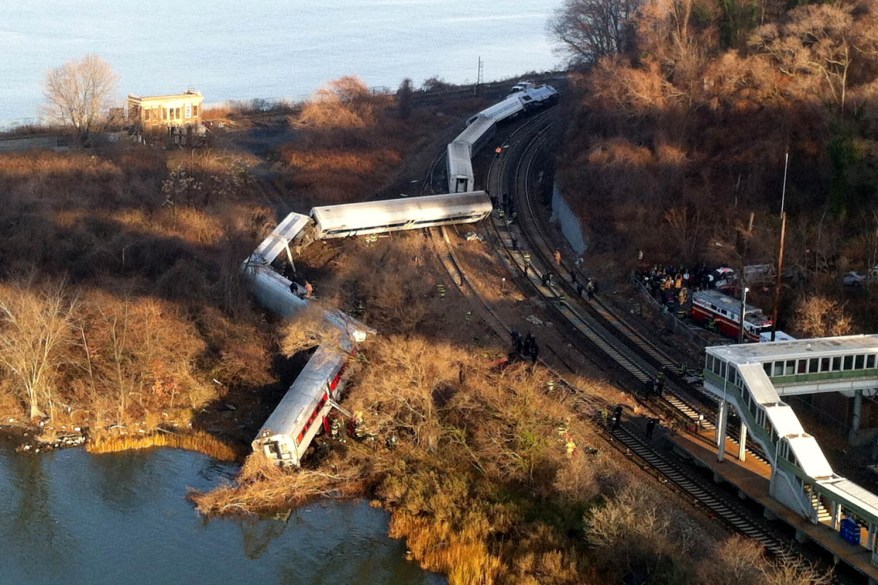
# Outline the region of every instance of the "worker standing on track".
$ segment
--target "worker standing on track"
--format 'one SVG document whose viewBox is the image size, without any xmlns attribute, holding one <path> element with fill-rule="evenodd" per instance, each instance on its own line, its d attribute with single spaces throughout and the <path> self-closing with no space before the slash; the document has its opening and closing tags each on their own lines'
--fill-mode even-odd
<svg viewBox="0 0 878 585">
<path fill-rule="evenodd" d="M 611 428 L 614 430 L 618 429 L 620 425 L 623 408 L 620 404 L 614 409 L 611 421 Z"/>
<path fill-rule="evenodd" d="M 588 298 L 590 301 L 594 299 L 595 289 L 594 281 L 590 278 L 589 278 L 586 285 L 586 291 Z"/>
<path fill-rule="evenodd" d="M 657 419 L 651 417 L 646 424 L 646 438 L 651 439 L 653 435 L 655 427 L 657 423 Z"/>
</svg>

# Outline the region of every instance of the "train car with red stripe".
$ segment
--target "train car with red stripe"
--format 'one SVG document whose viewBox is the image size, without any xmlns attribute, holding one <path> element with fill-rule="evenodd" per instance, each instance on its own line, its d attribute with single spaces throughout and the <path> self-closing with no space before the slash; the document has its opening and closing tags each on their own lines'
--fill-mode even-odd
<svg viewBox="0 0 878 585">
<path fill-rule="evenodd" d="M 254 451 L 260 451 L 268 458 L 282 465 L 299 467 L 306 451 L 314 438 L 324 426 L 327 415 L 340 399 L 345 387 L 345 367 L 347 354 L 339 348 L 322 345 L 317 349 L 276 408 L 266 421 L 251 444 Z"/>
<path fill-rule="evenodd" d="M 741 301 L 716 290 L 695 291 L 692 297 L 691 316 L 693 320 L 734 339 L 739 339 L 741 328 Z M 746 305 L 744 315 L 744 340 L 751 342 L 759 342 L 761 333 L 770 332 L 773 324 L 772 320 L 757 307 L 750 305 Z"/>
</svg>

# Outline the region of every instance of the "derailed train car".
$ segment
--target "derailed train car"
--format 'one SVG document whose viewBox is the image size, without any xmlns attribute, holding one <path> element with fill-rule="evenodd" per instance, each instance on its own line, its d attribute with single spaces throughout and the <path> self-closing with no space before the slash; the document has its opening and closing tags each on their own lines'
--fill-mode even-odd
<svg viewBox="0 0 878 585">
<path fill-rule="evenodd" d="M 559 100 L 559 92 L 550 85 L 536 85 L 529 82 L 522 82 L 514 86 L 512 93 L 500 102 L 478 113 L 467 120 L 467 127 L 447 148 L 447 176 L 449 192 L 453 193 L 475 189 L 475 180 L 472 168 L 472 157 L 476 155 L 493 133 L 497 124 L 522 114 L 552 105 Z"/>
<path fill-rule="evenodd" d="M 316 239 L 338 238 L 411 229 L 424 228 L 455 223 L 468 223 L 477 222 L 488 216 L 493 208 L 489 196 L 483 191 L 438 195 L 367 202 L 312 208 L 311 215 L 316 225 Z"/>
<path fill-rule="evenodd" d="M 475 190 L 475 180 L 471 160 L 474 154 L 480 150 L 494 134 L 494 120 L 477 114 L 466 128 L 447 148 L 448 189 L 450 193 L 470 192 Z"/>
<path fill-rule="evenodd" d="M 323 345 L 317 349 L 276 408 L 263 425 L 250 445 L 255 452 L 261 452 L 268 458 L 288 466 L 300 466 L 303 457 L 312 440 L 325 425 L 327 415 L 340 398 L 345 386 L 344 376 L 346 355 L 341 349 Z"/>
</svg>

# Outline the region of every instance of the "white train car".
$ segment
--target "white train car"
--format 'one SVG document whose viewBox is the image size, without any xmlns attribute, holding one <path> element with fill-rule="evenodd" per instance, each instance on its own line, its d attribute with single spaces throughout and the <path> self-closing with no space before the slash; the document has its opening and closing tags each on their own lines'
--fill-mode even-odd
<svg viewBox="0 0 878 585">
<path fill-rule="evenodd" d="M 471 152 L 470 145 L 464 142 L 454 141 L 447 146 L 447 162 L 448 184 L 449 193 L 459 193 L 470 192 L 475 189 L 475 183 L 473 170 L 471 160 Z"/>
<path fill-rule="evenodd" d="M 248 261 L 244 266 L 242 273 L 259 305 L 276 315 L 283 318 L 291 318 L 306 307 L 308 302 L 291 291 L 291 281 L 280 274 L 267 265 Z"/>
<path fill-rule="evenodd" d="M 454 142 L 460 142 L 469 145 L 470 149 L 470 157 L 474 156 L 487 142 L 494 135 L 495 123 L 493 119 L 479 115 L 461 134 L 456 137 Z"/>
<path fill-rule="evenodd" d="M 342 350 L 320 346 L 300 373 L 276 408 L 266 421 L 251 444 L 254 451 L 263 453 L 266 457 L 283 465 L 300 466 L 305 452 L 313 439 L 321 429 L 330 410 L 340 398 L 345 385 L 344 374 L 346 357 Z"/>
<path fill-rule="evenodd" d="M 469 192 L 357 203 L 324 207 L 316 207 L 311 210 L 311 216 L 316 222 L 316 235 L 317 239 L 336 238 L 394 231 L 423 228 L 449 224 L 478 222 L 490 214 L 492 210 L 491 198 L 483 191 Z"/>
<path fill-rule="evenodd" d="M 491 119 L 495 123 L 512 117 L 524 111 L 524 107 L 520 98 L 523 93 L 517 93 L 506 98 L 500 102 L 478 113 L 467 120 L 468 125 L 473 123 L 480 117 Z"/>
<path fill-rule="evenodd" d="M 484 147 L 487 142 L 494 134 L 495 125 L 493 120 L 479 115 L 447 148 L 449 193 L 456 193 L 475 191 L 475 181 L 471 161 L 473 156 Z"/>
<path fill-rule="evenodd" d="M 304 229 L 313 221 L 309 216 L 296 213 L 291 213 L 282 220 L 269 236 L 264 239 L 250 257 L 250 261 L 271 264 L 280 253 L 286 250 L 288 259 L 292 264 L 292 257 L 291 246 L 296 239 L 301 237 Z"/>
<path fill-rule="evenodd" d="M 259 304 L 273 314 L 286 319 L 292 318 L 307 307 L 309 302 L 293 292 L 291 288 L 292 282 L 266 265 L 246 262 L 242 274 L 248 283 L 251 291 Z M 324 315 L 326 322 L 344 332 L 340 339 L 343 346 L 348 350 L 351 346 L 351 341 L 359 343 L 365 340 L 368 335 L 374 335 L 375 330 L 369 327 L 338 310 L 325 310 Z"/>
</svg>

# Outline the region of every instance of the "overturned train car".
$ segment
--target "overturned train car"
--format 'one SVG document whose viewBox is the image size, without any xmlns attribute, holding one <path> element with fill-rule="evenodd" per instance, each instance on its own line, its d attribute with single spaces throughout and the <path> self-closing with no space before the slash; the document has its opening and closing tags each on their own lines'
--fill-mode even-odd
<svg viewBox="0 0 878 585">
<path fill-rule="evenodd" d="M 326 416 L 340 398 L 345 385 L 344 375 L 346 356 L 341 350 L 324 346 L 317 349 L 276 408 L 266 421 L 251 444 L 254 452 L 261 452 L 269 459 L 277 460 L 281 465 L 300 466 L 303 457 L 312 440 L 325 424 Z"/>
</svg>

